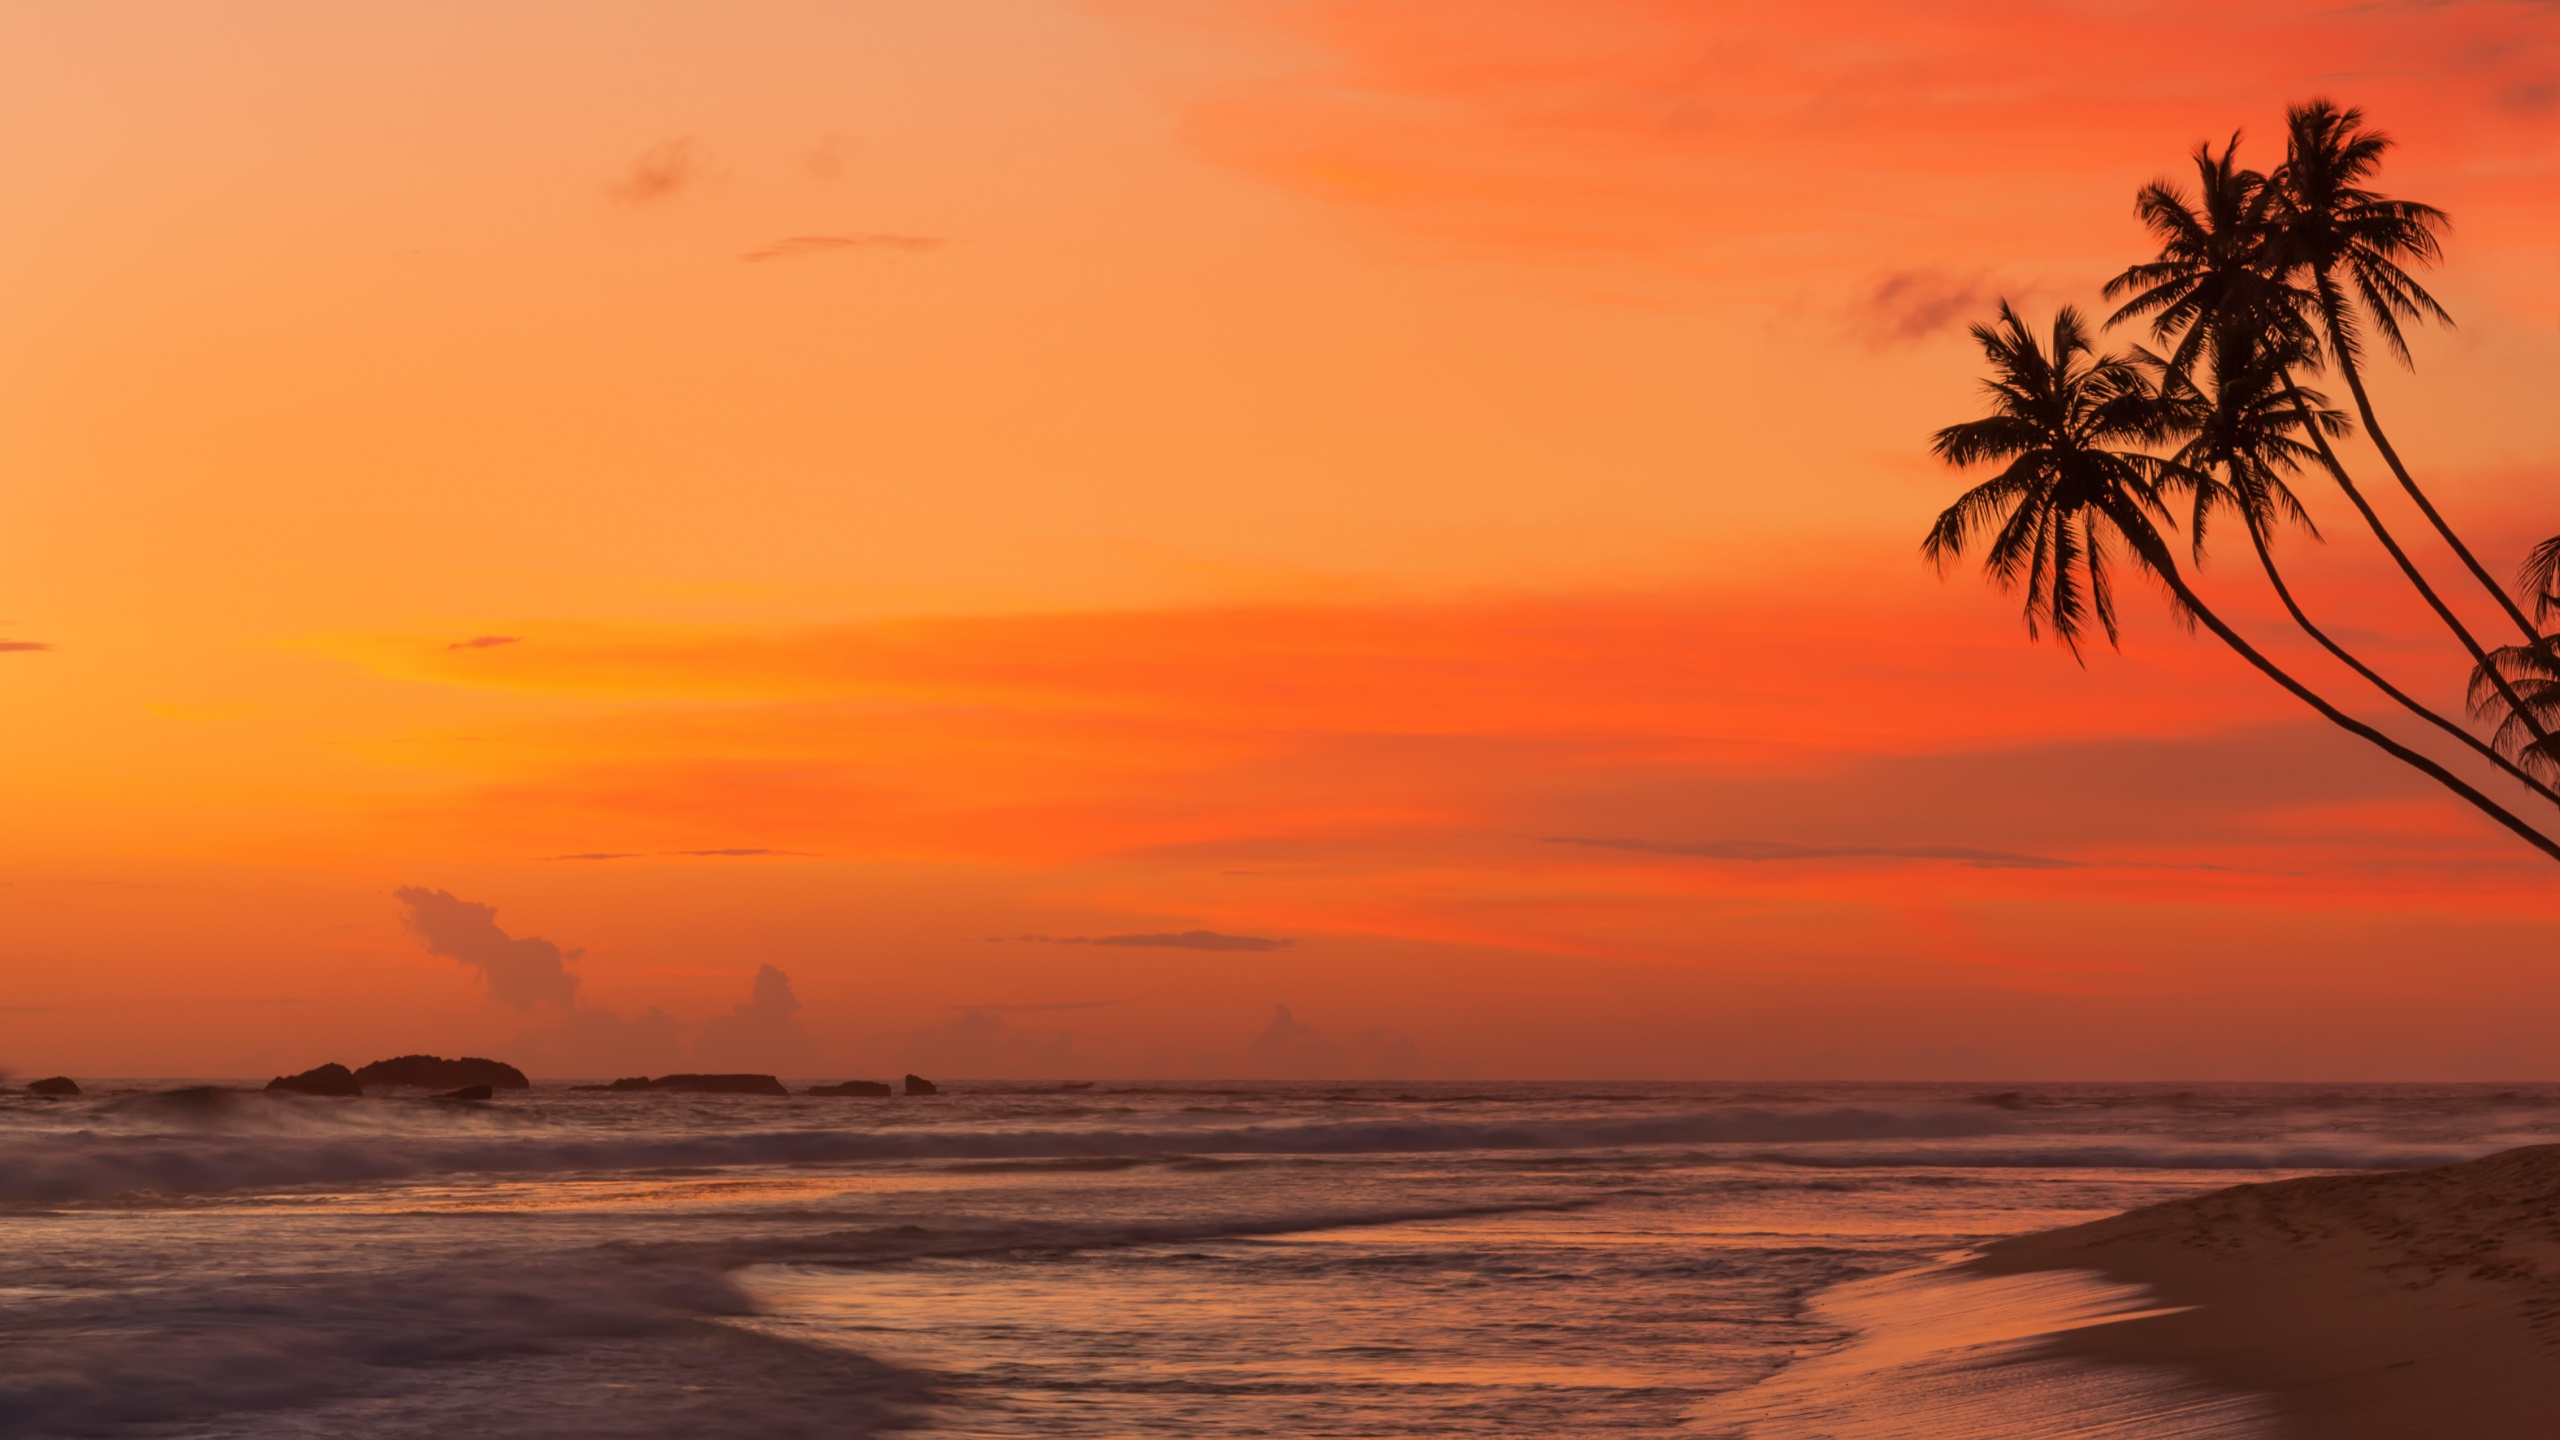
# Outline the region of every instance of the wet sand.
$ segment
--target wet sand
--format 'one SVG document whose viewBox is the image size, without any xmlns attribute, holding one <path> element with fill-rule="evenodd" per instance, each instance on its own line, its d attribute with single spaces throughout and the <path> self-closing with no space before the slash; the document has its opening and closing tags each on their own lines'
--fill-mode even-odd
<svg viewBox="0 0 2560 1440">
<path fill-rule="evenodd" d="M 2239 1186 L 2078 1226 L 1999 1242 L 1963 1269 L 1989 1277 L 2078 1270 L 2149 1287 L 2160 1304 L 2192 1308 L 2060 1332 L 2046 1339 L 2044 1353 L 2105 1363 L 2179 1369 L 2219 1389 L 2263 1396 L 2280 1434 L 2296 1440 L 2503 1440 L 2560 1436 L 2560 1144 L 2505 1151 L 2476 1161 L 2417 1171 L 2312 1178 Z"/>
</svg>

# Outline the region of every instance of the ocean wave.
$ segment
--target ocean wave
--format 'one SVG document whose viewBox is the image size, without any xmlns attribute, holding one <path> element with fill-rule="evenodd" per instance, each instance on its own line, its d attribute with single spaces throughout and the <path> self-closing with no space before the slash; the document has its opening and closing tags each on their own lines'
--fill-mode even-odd
<svg viewBox="0 0 2560 1440">
<path fill-rule="evenodd" d="M 39 1324 L 0 1333 L 0 1432 L 10 1437 L 186 1433 L 280 1437 L 443 1433 L 459 1428 L 490 1439 L 574 1434 L 664 1440 L 733 1433 L 792 1440 L 860 1436 L 899 1426 L 928 1393 L 923 1379 L 861 1356 L 776 1341 L 715 1322 L 750 1308 L 730 1278 L 707 1268 L 600 1254 L 520 1252 L 498 1257 L 443 1256 L 436 1265 L 193 1277 L 132 1291 L 88 1290 Z M 502 1377 L 508 1399 L 496 1407 L 451 1377 L 476 1367 Z M 172 1422 L 208 1427 L 171 1432 Z"/>
<path fill-rule="evenodd" d="M 0 1137 L 0 1205 L 54 1204 L 135 1195 L 185 1196 L 323 1184 L 378 1182 L 445 1174 L 525 1174 L 703 1167 L 798 1166 L 910 1161 L 1000 1162 L 1202 1157 L 1583 1150 L 1672 1145 L 1792 1144 L 1953 1138 L 2001 1133 L 2008 1122 L 1976 1110 L 1833 1107 L 1792 1111 L 1747 1109 L 1604 1121 L 1364 1121 L 1131 1130 L 1037 1129 L 772 1130 L 725 1134 L 472 1133 L 445 1137 L 167 1132 L 138 1135 L 85 1131 Z"/>
</svg>

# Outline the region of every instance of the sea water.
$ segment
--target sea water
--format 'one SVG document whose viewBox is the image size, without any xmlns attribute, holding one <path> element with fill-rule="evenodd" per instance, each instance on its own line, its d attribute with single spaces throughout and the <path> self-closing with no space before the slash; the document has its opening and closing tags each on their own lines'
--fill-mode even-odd
<svg viewBox="0 0 2560 1440">
<path fill-rule="evenodd" d="M 545 1084 L 480 1105 L 396 1095 L 322 1099 L 160 1082 L 97 1082 L 77 1100 L 0 1095 L 0 1435 L 11 1437 L 610 1437 L 1659 1436 L 2240 1436 L 2258 1433 L 2263 1407 L 2170 1373 L 2098 1372 L 2039 1352 L 2037 1336 L 2144 1312 L 2153 1297 L 2090 1275 L 1973 1279 L 1945 1265 L 1981 1243 L 2234 1183 L 2323 1170 L 2427 1165 L 2560 1137 L 2560 1087 L 955 1083 L 931 1098 L 598 1094 Z"/>
</svg>

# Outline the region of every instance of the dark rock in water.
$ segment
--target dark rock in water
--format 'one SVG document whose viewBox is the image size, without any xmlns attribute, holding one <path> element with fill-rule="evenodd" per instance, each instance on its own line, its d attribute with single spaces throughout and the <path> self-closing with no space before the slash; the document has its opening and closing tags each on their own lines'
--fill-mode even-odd
<svg viewBox="0 0 2560 1440">
<path fill-rule="evenodd" d="M 787 1096 L 790 1092 L 772 1075 L 750 1074 L 703 1074 L 681 1073 L 654 1078 L 633 1077 L 616 1080 L 605 1086 L 572 1086 L 576 1090 L 601 1090 L 615 1092 L 659 1091 L 663 1092 Z"/>
<path fill-rule="evenodd" d="M 529 1089 L 527 1077 L 513 1065 L 474 1056 L 450 1060 L 430 1055 L 414 1054 L 373 1062 L 353 1072 L 358 1084 L 370 1087 L 410 1086 L 442 1090 L 456 1087 L 485 1086 L 495 1089 Z"/>
<path fill-rule="evenodd" d="M 803 1093 L 819 1096 L 852 1096 L 885 1097 L 893 1095 L 893 1087 L 883 1082 L 853 1080 L 834 1085 L 813 1086 Z"/>
<path fill-rule="evenodd" d="M 68 1077 L 56 1076 L 29 1082 L 26 1089 L 30 1094 L 52 1097 L 75 1097 L 82 1093 L 80 1087 Z M 886 1093 L 886 1087 L 882 1087 L 882 1093 Z"/>
<path fill-rule="evenodd" d="M 295 1075 L 273 1078 L 265 1088 L 268 1092 L 282 1091 L 319 1096 L 361 1096 L 364 1091 L 353 1075 L 345 1066 L 332 1062 Z"/>
<path fill-rule="evenodd" d="M 474 1084 L 436 1095 L 434 1099 L 445 1101 L 487 1101 L 493 1098 L 494 1090 L 491 1084 Z"/>
<path fill-rule="evenodd" d="M 907 1096 L 933 1095 L 938 1093 L 938 1087 L 932 1082 L 911 1073 L 904 1076 L 904 1091 Z"/>
<path fill-rule="evenodd" d="M 786 1096 L 790 1093 L 774 1076 L 761 1074 L 677 1074 L 659 1077 L 650 1083 L 649 1088 L 654 1090 L 696 1093 Z"/>
</svg>

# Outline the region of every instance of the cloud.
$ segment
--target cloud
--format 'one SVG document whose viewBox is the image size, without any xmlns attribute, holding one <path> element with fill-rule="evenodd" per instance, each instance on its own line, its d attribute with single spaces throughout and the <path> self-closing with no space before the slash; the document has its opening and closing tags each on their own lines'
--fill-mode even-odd
<svg viewBox="0 0 2560 1440">
<path fill-rule="evenodd" d="M 1874 345 L 1913 343 L 1973 319 L 1984 318 L 2000 298 L 1990 283 L 1980 277 L 1963 278 L 1932 270 L 1907 270 L 1885 276 L 1857 302 L 1850 313 L 1854 326 Z"/>
<path fill-rule="evenodd" d="M 49 651 L 55 648 L 51 643 L 42 642 L 9 640 L 0 640 L 0 653 Z"/>
<path fill-rule="evenodd" d="M 758 967 L 749 999 L 733 1007 L 729 1014 L 706 1019 L 696 1037 L 694 1050 L 702 1064 L 718 1067 L 734 1066 L 750 1072 L 784 1074 L 807 1073 L 812 1045 L 794 1015 L 801 1007 L 787 974 L 770 963 Z"/>
<path fill-rule="evenodd" d="M 801 157 L 801 168 L 812 180 L 831 181 L 842 178 L 847 168 L 847 156 L 852 147 L 839 136 L 828 134 L 820 137 Z"/>
<path fill-rule="evenodd" d="M 1055 1079 L 1093 1070 L 1092 1063 L 1078 1056 L 1071 1031 L 1034 1032 L 1000 1019 L 997 1012 L 1009 1007 L 970 1007 L 948 1024 L 909 1033 L 897 1048 L 900 1064 L 919 1074 L 976 1078 Z"/>
<path fill-rule="evenodd" d="M 778 856 L 811 856 L 814 852 L 756 847 L 729 847 L 664 851 L 655 853 L 668 856 L 708 858 Z M 644 857 L 651 852 L 611 852 L 592 851 L 560 854 L 548 857 L 555 860 L 604 861 Z"/>
<path fill-rule="evenodd" d="M 1546 837 L 1546 843 L 1705 859 L 1752 862 L 1797 861 L 1848 858 L 1926 859 L 1958 861 L 1979 868 L 2038 869 L 2088 869 L 2086 862 L 1955 845 L 1806 845 L 1754 840 L 1720 840 L 1693 842 L 1673 842 L 1575 837 Z"/>
<path fill-rule="evenodd" d="M 541 937 L 514 938 L 497 926 L 495 907 L 462 900 L 446 891 L 405 885 L 393 893 L 407 907 L 406 926 L 424 940 L 430 953 L 453 959 L 482 972 L 492 999 L 528 1013 L 542 1006 L 570 1007 L 581 980 L 564 967 L 584 951 L 566 950 Z"/>
<path fill-rule="evenodd" d="M 1185 949 L 1212 951 L 1269 951 L 1295 946 L 1295 939 L 1233 935 L 1205 930 L 1192 930 L 1176 933 L 1143 933 L 1097 936 L 1053 936 L 1041 934 L 1027 934 L 1009 938 L 1025 943 Z M 1007 937 L 988 937 L 995 943 L 1003 943 Z"/>
<path fill-rule="evenodd" d="M 623 203 L 639 207 L 674 198 L 703 178 L 691 137 L 677 137 L 654 144 L 633 161 L 628 170 L 607 186 L 609 194 Z"/>
<path fill-rule="evenodd" d="M 444 648 L 449 651 L 485 649 L 520 643 L 524 637 L 501 635 L 482 635 L 448 644 Z"/>
<path fill-rule="evenodd" d="M 1140 24 L 1178 26 L 1234 50 L 1241 63 L 1186 96 L 1183 135 L 1204 158 L 1422 233 L 1442 248 L 1577 260 L 1608 254 L 1657 259 L 1664 271 L 1709 274 L 1757 294 L 1788 273 L 1816 284 L 1850 255 L 1902 266 L 1917 256 L 1979 255 L 1990 244 L 2012 259 L 2064 260 L 2121 231 L 2130 183 L 2202 136 L 2272 121 L 2319 71 L 2366 69 L 2385 56 L 2410 79 L 2356 81 L 2354 98 L 2387 107 L 2391 129 L 2457 148 L 2445 160 L 2501 176 L 2465 180 L 2465 201 L 2498 192 L 2518 219 L 2541 213 L 2542 131 L 2501 121 L 2547 103 L 2548 57 L 2560 16 L 2551 6 L 2278 3 L 2239 7 L 2184 0 L 2146 7 L 1958 5 L 1883 9 L 1853 0 L 1742 7 L 1641 0 L 1425 0 L 1373 5 L 1232 2 L 1113 6 Z M 2202 26 L 2225 42 L 2201 50 L 2184 39 Z M 2058 53 L 2080 58 L 2068 68 L 2036 63 Z"/>
<path fill-rule="evenodd" d="M 741 259 L 752 262 L 796 259 L 852 251 L 875 251 L 919 253 L 937 249 L 947 243 L 944 238 L 890 233 L 868 233 L 844 235 L 810 235 L 786 238 L 742 254 Z"/>
<path fill-rule="evenodd" d="M 684 1025 L 654 1005 L 628 1020 L 609 1008 L 580 1004 L 571 1008 L 554 1026 L 526 1032 L 517 1039 L 541 1074 L 595 1078 L 668 1073 L 685 1068 Z"/>
<path fill-rule="evenodd" d="M 1356 1034 L 1348 1043 L 1337 1042 L 1309 1024 L 1296 1018 L 1287 1005 L 1275 1003 L 1272 1021 L 1247 1045 L 1250 1078 L 1294 1079 L 1409 1078 L 1421 1069 L 1419 1050 L 1411 1035 L 1374 1028 Z"/>
</svg>

